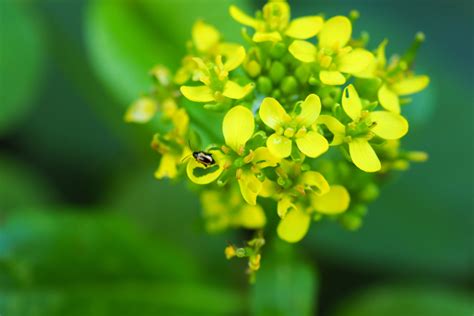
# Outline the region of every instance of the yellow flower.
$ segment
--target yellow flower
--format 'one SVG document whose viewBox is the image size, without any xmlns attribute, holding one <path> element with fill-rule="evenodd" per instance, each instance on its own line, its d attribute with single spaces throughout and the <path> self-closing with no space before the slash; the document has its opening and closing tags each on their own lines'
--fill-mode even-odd
<svg viewBox="0 0 474 316">
<path fill-rule="evenodd" d="M 315 212 L 328 215 L 335 215 L 345 212 L 349 206 L 350 202 L 350 196 L 345 187 L 338 185 L 329 186 L 322 177 L 318 172 L 309 171 L 303 174 L 306 182 L 313 177 L 319 181 L 324 191 L 316 191 L 310 192 L 308 196 L 310 200 L 309 206 L 301 202 L 289 203 L 287 199 L 281 199 L 278 205 L 279 214 L 284 214 L 277 228 L 278 237 L 288 242 L 293 243 L 300 241 L 307 233 L 309 229 L 311 220 L 311 215 Z M 286 208 L 286 211 L 282 212 L 281 208 Z"/>
<path fill-rule="evenodd" d="M 345 127 L 345 140 L 349 146 L 349 153 L 354 164 L 360 169 L 367 172 L 375 172 L 381 170 L 381 163 L 376 153 L 370 144 L 369 141 L 374 135 L 386 140 L 394 140 L 403 137 L 408 131 L 408 123 L 405 118 L 398 114 L 385 111 L 379 111 L 369 112 L 363 111 L 361 101 L 356 90 L 352 84 L 344 89 L 342 99 L 342 106 L 345 113 L 353 120 Z M 337 130 L 333 127 L 338 124 L 332 124 L 333 131 Z M 338 145 L 337 142 L 332 145 Z"/>
<path fill-rule="evenodd" d="M 352 31 L 352 26 L 350 20 L 343 16 L 336 16 L 326 21 L 318 35 L 319 40 L 318 47 L 306 41 L 297 40 L 292 43 L 289 48 L 290 53 L 297 59 L 306 63 L 317 63 L 319 70 L 319 78 L 322 83 L 329 85 L 341 85 L 345 83 L 346 79 L 343 73 L 357 76 L 357 74 L 363 71 L 369 66 L 373 59 L 373 55 L 365 49 L 358 48 L 354 49 L 347 45 L 351 37 Z"/>
<path fill-rule="evenodd" d="M 186 146 L 182 146 L 181 144 L 174 142 L 170 139 L 170 135 L 165 135 L 164 140 L 160 140 L 159 135 L 155 135 L 151 146 L 161 154 L 161 158 L 159 166 L 155 172 L 154 176 L 158 179 L 168 178 L 172 179 L 176 177 L 178 172 L 177 167 L 181 164 L 183 159 L 191 154 L 190 149 Z"/>
<path fill-rule="evenodd" d="M 192 32 L 192 47 L 196 48 L 193 55 L 204 59 L 206 61 L 214 60 L 218 54 L 227 57 L 233 53 L 240 46 L 237 44 L 221 42 L 221 35 L 215 27 L 200 20 L 199 20 L 193 25 Z M 194 81 L 198 67 L 191 56 L 186 56 L 182 61 L 182 67 L 175 73 L 174 82 L 180 85 L 186 83 L 191 77 Z"/>
<path fill-rule="evenodd" d="M 427 87 L 429 83 L 429 77 L 424 75 L 420 75 L 416 76 L 412 75 L 413 76 L 405 76 L 399 79 L 395 80 L 389 80 L 380 87 L 378 91 L 378 99 L 381 105 L 387 110 L 396 113 L 400 113 L 400 96 L 404 96 L 413 94 L 419 92 Z"/>
<path fill-rule="evenodd" d="M 199 86 L 182 86 L 180 89 L 181 93 L 189 100 L 197 102 L 221 102 L 226 98 L 238 100 L 246 96 L 253 89 L 254 85 L 252 82 L 244 86 L 243 87 L 228 78 L 229 72 L 237 68 L 242 63 L 245 58 L 246 53 L 244 48 L 241 45 L 224 63 L 222 60 L 222 56 L 218 55 L 215 60 L 215 63 L 210 63 L 206 64 L 201 58 L 193 58 L 194 62 L 198 65 L 199 71 L 199 80 L 204 84 Z"/>
<path fill-rule="evenodd" d="M 299 150 L 308 157 L 315 158 L 322 154 L 328 150 L 328 143 L 326 139 L 316 131 L 308 129 L 316 122 L 321 110 L 321 103 L 319 98 L 316 94 L 311 94 L 302 102 L 297 104 L 297 109 L 299 112 L 290 116 L 276 99 L 272 98 L 265 98 L 260 106 L 259 113 L 260 117 L 264 123 L 276 132 L 268 137 L 266 144 L 270 152 L 277 157 L 282 158 L 290 156 L 292 149 L 292 142 L 294 141 Z"/>
<path fill-rule="evenodd" d="M 384 40 L 378 47 L 375 54 L 375 58 L 366 70 L 358 75 L 365 78 L 378 77 L 382 79 L 382 83 L 378 91 L 378 100 L 382 107 L 389 111 L 399 114 L 400 112 L 400 97 L 410 95 L 421 91 L 427 87 L 430 81 L 428 76 L 424 75 L 414 75 L 405 71 L 404 67 L 398 59 L 393 59 L 392 63 L 387 65 L 385 50 L 388 41 Z"/>
<path fill-rule="evenodd" d="M 149 97 L 142 97 L 133 103 L 128 109 L 125 114 L 124 119 L 127 122 L 141 123 L 141 124 L 149 122 L 155 115 L 158 109 L 157 104 L 155 100 Z"/>
<path fill-rule="evenodd" d="M 229 227 L 242 227 L 248 229 L 258 229 L 263 227 L 266 223 L 265 213 L 260 205 L 251 205 L 244 203 L 237 189 L 232 188 L 228 191 L 206 190 L 201 195 L 201 201 L 203 209 L 203 214 L 206 221 L 206 227 L 208 231 L 215 232 L 224 230 Z"/>
<path fill-rule="evenodd" d="M 231 16 L 238 22 L 242 24 L 253 28 L 255 32 L 252 38 L 253 42 L 265 42 L 269 41 L 274 42 L 282 41 L 284 36 L 299 39 L 307 39 L 317 35 L 323 24 L 323 19 L 319 16 L 311 16 L 296 18 L 290 22 L 290 9 L 286 1 L 269 1 L 263 8 L 263 19 L 259 19 L 251 17 L 240 10 L 236 6 L 232 5 L 229 10 Z"/>
<path fill-rule="evenodd" d="M 265 148 L 262 147 L 250 152 L 248 156 L 244 157 L 243 162 L 251 167 L 243 169 L 244 168 L 237 169 L 236 175 L 242 196 L 249 205 L 256 205 L 256 200 L 263 186 L 262 182 L 257 178 L 256 173 L 259 173 L 261 169 L 271 166 L 276 166 L 278 160 Z M 230 147 L 236 154 L 240 156 L 244 154 L 245 145 L 252 136 L 255 128 L 254 116 L 250 110 L 242 106 L 236 106 L 229 111 L 224 118 L 223 123 L 223 133 L 226 145 Z"/>
</svg>

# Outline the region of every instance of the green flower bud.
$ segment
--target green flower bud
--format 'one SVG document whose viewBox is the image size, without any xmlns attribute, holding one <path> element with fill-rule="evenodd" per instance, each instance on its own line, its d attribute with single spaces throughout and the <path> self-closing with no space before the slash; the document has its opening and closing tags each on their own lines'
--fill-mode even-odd
<svg viewBox="0 0 474 316">
<path fill-rule="evenodd" d="M 262 76 L 258 78 L 257 83 L 257 87 L 259 91 L 263 94 L 270 94 L 270 93 L 272 90 L 273 89 L 272 82 L 268 77 Z"/>
<path fill-rule="evenodd" d="M 275 83 L 279 83 L 284 77 L 286 73 L 286 69 L 284 65 L 280 62 L 278 61 L 274 61 L 271 66 L 270 71 L 270 79 Z"/>
<path fill-rule="evenodd" d="M 274 44 L 270 51 L 270 53 L 271 57 L 275 59 L 279 59 L 283 57 L 287 50 L 287 48 L 283 43 L 279 42 L 275 43 L 277 44 Z"/>
<path fill-rule="evenodd" d="M 290 95 L 294 94 L 296 92 L 298 85 L 297 81 L 296 81 L 295 77 L 291 76 L 286 76 L 282 81 L 280 86 L 283 93 L 283 94 Z"/>
<path fill-rule="evenodd" d="M 274 90 L 271 96 L 272 96 L 272 97 L 277 99 L 281 97 L 282 93 L 281 94 L 281 90 L 277 89 L 275 90 Z"/>
<path fill-rule="evenodd" d="M 301 83 L 305 83 L 308 81 L 310 74 L 310 72 L 306 65 L 303 64 L 296 68 L 295 72 L 295 76 L 298 80 Z"/>
<path fill-rule="evenodd" d="M 359 194 L 359 198 L 364 201 L 366 202 L 370 202 L 376 199 L 379 195 L 379 189 L 377 185 L 373 183 L 368 183 L 364 188 Z"/>
<path fill-rule="evenodd" d="M 353 231 L 354 231 L 360 228 L 362 224 L 362 219 L 357 215 L 351 213 L 347 213 L 343 215 L 342 215 L 340 219 L 340 223 L 347 229 Z"/>
<path fill-rule="evenodd" d="M 261 68 L 260 64 L 256 61 L 254 60 L 252 60 L 244 64 L 244 67 L 249 76 L 253 78 L 258 76 L 261 72 Z"/>
</svg>

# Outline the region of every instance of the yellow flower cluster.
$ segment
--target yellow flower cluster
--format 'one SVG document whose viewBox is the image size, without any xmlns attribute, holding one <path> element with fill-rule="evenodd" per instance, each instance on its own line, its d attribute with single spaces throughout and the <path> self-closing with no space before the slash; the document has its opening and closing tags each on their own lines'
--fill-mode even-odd
<svg viewBox="0 0 474 316">
<path fill-rule="evenodd" d="M 402 112 L 408 101 L 402 97 L 421 91 L 429 84 L 429 77 L 414 74 L 412 67 L 416 50 L 423 39 L 418 34 L 412 48 L 402 57 L 393 56 L 388 63 L 385 55 L 386 39 L 372 51 L 366 48 L 366 40 L 353 38 L 352 26 L 355 19 L 341 16 L 327 18 L 317 15 L 291 19 L 287 1 L 270 1 L 253 18 L 234 6 L 230 7 L 230 16 L 246 27 L 242 33 L 247 46 L 226 42 L 215 27 L 202 21 L 196 22 L 192 30 L 192 38 L 188 46 L 189 54 L 183 58 L 181 67 L 173 75 L 164 67 L 156 66 L 151 73 L 156 82 L 153 92 L 134 102 L 125 115 L 126 121 L 138 123 L 156 122 L 159 133 L 153 137 L 152 146 L 162 157 L 156 175 L 157 179 L 185 176 L 199 186 L 204 217 L 209 231 L 220 231 L 231 227 L 262 231 L 267 223 L 278 220 L 276 235 L 288 242 L 298 242 L 306 235 L 312 222 L 326 218 L 335 219 L 349 229 L 359 228 L 368 203 L 377 197 L 382 175 L 392 170 L 405 170 L 411 161 L 426 161 L 426 154 L 401 150 L 399 140 L 408 133 L 409 125 Z M 261 235 L 237 256 L 248 257 L 250 270 L 257 270 L 260 264 Z M 236 256 L 236 246 L 228 246 L 225 251 L 228 258 Z M 261 201 L 274 201 L 273 208 L 263 208 Z"/>
</svg>

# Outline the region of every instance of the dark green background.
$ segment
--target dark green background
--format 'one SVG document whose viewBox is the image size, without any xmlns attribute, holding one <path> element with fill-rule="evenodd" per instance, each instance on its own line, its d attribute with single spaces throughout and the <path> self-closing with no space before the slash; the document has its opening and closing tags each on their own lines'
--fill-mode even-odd
<svg viewBox="0 0 474 316">
<path fill-rule="evenodd" d="M 414 102 L 406 111 L 412 125 L 404 147 L 429 152 L 430 159 L 393 178 L 383 189 L 380 198 L 370 208 L 363 227 L 357 232 L 347 232 L 331 221 L 315 224 L 302 244 L 292 247 L 273 241 L 266 247 L 256 286 L 247 285 L 244 261 L 226 261 L 222 253 L 225 245 L 248 237 L 244 231 L 212 236 L 204 232 L 197 196 L 180 183 L 158 182 L 152 178 L 159 159 L 148 147 L 152 130 L 123 123 L 122 116 L 129 103 L 151 87 L 147 72 L 157 62 L 177 67 L 194 20 L 201 18 L 220 27 L 227 39 L 238 40 L 240 27 L 227 16 L 228 3 L 236 3 L 249 12 L 263 4 L 247 1 L 150 1 L 26 1 L 0 0 L 0 315 L 315 315 L 472 315 L 473 263 L 473 85 L 473 4 L 470 0 L 459 1 L 291 1 L 294 16 L 324 12 L 328 16 L 359 10 L 362 16 L 355 26 L 355 34 L 369 30 L 372 48 L 385 38 L 389 39 L 388 53 L 402 53 L 410 44 L 416 32 L 423 31 L 427 38 L 417 57 L 416 69 L 432 78 L 428 89 L 412 98 Z"/>
</svg>

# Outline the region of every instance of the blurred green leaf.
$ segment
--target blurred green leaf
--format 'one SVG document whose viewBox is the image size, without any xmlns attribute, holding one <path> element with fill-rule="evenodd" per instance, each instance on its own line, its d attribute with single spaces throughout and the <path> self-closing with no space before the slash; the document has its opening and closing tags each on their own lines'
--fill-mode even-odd
<svg viewBox="0 0 474 316">
<path fill-rule="evenodd" d="M 111 91 L 115 95 L 124 103 L 124 108 L 142 92 L 146 91 L 150 84 L 150 79 L 147 75 L 148 71 L 157 63 L 168 65 L 172 67 L 178 64 L 179 58 L 175 47 L 160 35 L 161 31 L 154 28 L 149 18 L 142 8 L 140 1 L 118 1 L 97 0 L 90 1 L 86 16 L 86 41 L 92 63 L 102 80 Z"/>
<path fill-rule="evenodd" d="M 118 1 L 92 0 L 87 8 L 86 21 L 86 41 L 92 62 L 100 77 L 113 94 L 117 96 L 123 103 L 124 108 L 142 92 L 146 92 L 151 83 L 147 73 L 155 64 L 162 64 L 173 69 L 177 67 L 185 52 L 185 43 L 191 36 L 191 26 L 198 18 L 203 18 L 207 21 L 216 25 L 223 31 L 227 38 L 237 39 L 240 34 L 240 26 L 232 20 L 228 13 L 228 8 L 231 3 L 244 3 L 245 1 L 198 0 L 160 1 L 141 0 L 137 1 L 124 0 Z M 233 37 L 228 35 L 233 33 Z"/>
<path fill-rule="evenodd" d="M 271 254 L 265 253 L 262 261 L 261 268 L 257 274 L 257 280 L 252 289 L 252 314 L 258 316 L 272 316 L 315 315 L 318 281 L 317 276 L 312 266 L 299 258 L 292 253 L 294 245 L 288 245 L 281 242 L 276 245 L 277 249 Z"/>
<path fill-rule="evenodd" d="M 0 1 L 0 42 L 2 46 L 0 50 L 0 134 L 4 133 L 13 128 L 28 112 L 34 104 L 33 99 L 38 90 L 43 63 L 44 50 L 40 25 L 33 12 L 24 3 L 16 1 Z"/>
<path fill-rule="evenodd" d="M 79 316 L 118 315 L 122 316 L 173 315 L 242 315 L 245 305 L 240 295 L 234 291 L 213 287 L 202 283 L 149 285 L 141 283 L 121 282 L 115 284 L 103 285 L 93 285 L 76 287 L 67 286 L 63 288 L 44 288 L 33 290 L 5 291 L 0 289 L 0 310 L 9 316 L 23 316 L 44 315 L 53 316 L 58 315 Z"/>
<path fill-rule="evenodd" d="M 6 212 L 19 208 L 36 205 L 44 205 L 55 200 L 56 194 L 51 186 L 42 176 L 38 174 L 28 166 L 24 164 L 6 157 L 0 154 L 0 215 Z"/>
<path fill-rule="evenodd" d="M 63 209 L 52 213 L 29 209 L 24 212 L 12 214 L 2 226 L 0 232 L 0 310 L 9 315 L 152 315 L 164 313 L 174 315 L 192 315 L 203 312 L 207 315 L 238 314 L 242 312 L 242 297 L 236 292 L 211 286 L 203 281 L 198 273 L 199 269 L 194 258 L 178 247 L 169 242 L 154 238 L 142 232 L 126 218 L 108 213 L 86 213 L 82 210 Z"/>
<path fill-rule="evenodd" d="M 345 302 L 331 315 L 336 316 L 377 316 L 381 315 L 388 316 L 419 316 L 423 315 L 436 316 L 468 316 L 472 315 L 474 308 L 473 298 L 463 293 L 452 292 L 431 287 L 385 286 L 366 290 Z"/>
<path fill-rule="evenodd" d="M 142 233 L 124 217 L 106 213 L 78 213 L 74 210 L 64 209 L 54 213 L 47 213 L 42 209 L 30 208 L 25 212 L 18 212 L 8 217 L 0 232 L 0 260 L 7 269 L 1 274 L 5 281 L 0 284 L 54 284 L 59 282 L 76 283 L 110 281 L 118 278 L 150 280 L 186 280 L 195 276 L 197 271 L 190 257 L 169 243 L 159 240 L 152 240 Z"/>
<path fill-rule="evenodd" d="M 382 197 L 369 207 L 369 212 L 364 220 L 364 224 L 360 230 L 356 232 L 347 231 L 334 223 L 329 221 L 319 223 L 318 229 L 310 232 L 306 244 L 311 243 L 310 249 L 317 249 L 319 258 L 324 257 L 335 262 L 343 262 L 346 268 L 348 263 L 355 269 L 361 268 L 373 271 L 388 271 L 393 273 L 411 275 L 415 277 L 444 277 L 462 279 L 471 274 L 470 262 L 472 247 L 472 222 L 470 218 L 471 208 L 462 208 L 452 201 L 423 194 L 422 190 L 416 189 L 417 194 L 414 198 L 410 179 L 401 179 L 396 183 L 392 183 L 384 187 Z"/>
</svg>

